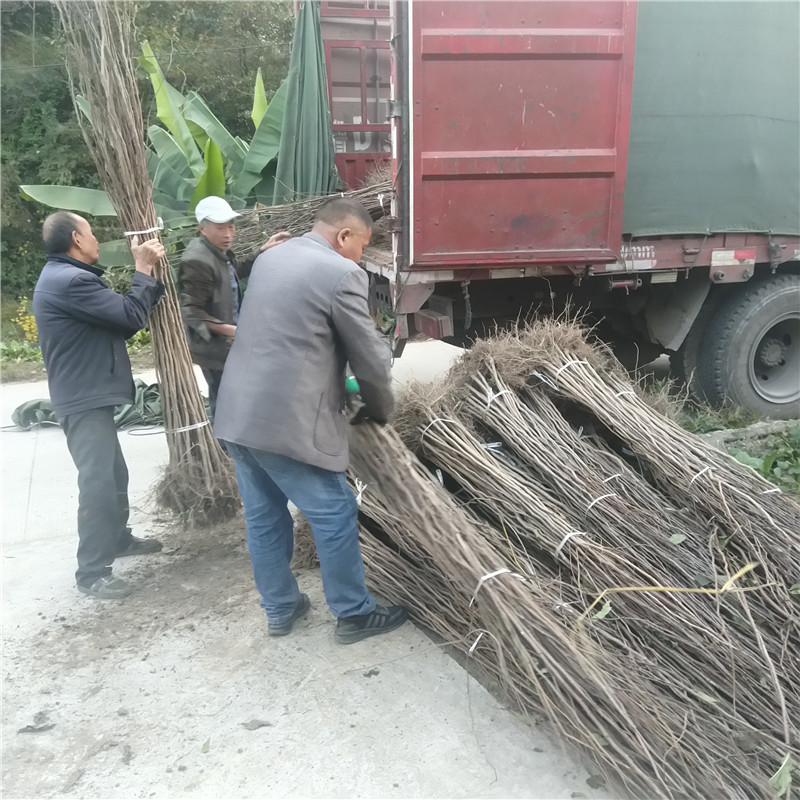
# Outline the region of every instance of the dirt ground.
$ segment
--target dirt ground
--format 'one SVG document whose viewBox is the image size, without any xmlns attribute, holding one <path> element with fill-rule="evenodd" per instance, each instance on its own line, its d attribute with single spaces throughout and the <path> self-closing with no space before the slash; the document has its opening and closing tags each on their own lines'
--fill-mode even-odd
<svg viewBox="0 0 800 800">
<path fill-rule="evenodd" d="M 434 643 L 411 625 L 352 647 L 337 646 L 332 639 L 333 619 L 323 604 L 317 570 L 301 570 L 298 581 L 312 598 L 312 612 L 288 638 L 269 639 L 252 579 L 240 518 L 215 529 L 180 535 L 156 524 L 148 531 L 166 542 L 162 554 L 125 560 L 121 574 L 139 587 L 126 601 L 101 602 L 73 594 L 67 608 L 63 599 L 38 592 L 36 620 L 5 626 L 3 665 L 3 796 L 8 798 L 185 797 L 603 797 L 587 785 L 590 773 L 556 747 L 546 734 L 510 715 Z"/>
</svg>

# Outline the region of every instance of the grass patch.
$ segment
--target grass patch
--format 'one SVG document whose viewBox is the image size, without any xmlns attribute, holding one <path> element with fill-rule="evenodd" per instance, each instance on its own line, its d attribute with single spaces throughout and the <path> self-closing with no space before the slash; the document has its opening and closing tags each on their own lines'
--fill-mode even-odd
<svg viewBox="0 0 800 800">
<path fill-rule="evenodd" d="M 769 437 L 761 441 L 758 446 L 745 449 L 739 447 L 731 448 L 730 452 L 736 459 L 752 468 L 784 491 L 800 495 L 800 421 L 794 426 L 784 433 Z"/>
<path fill-rule="evenodd" d="M 683 428 L 693 433 L 701 434 L 715 431 L 744 428 L 757 422 L 759 418 L 756 413 L 737 406 L 726 406 L 722 408 L 714 408 L 710 406 L 687 401 L 677 419 Z"/>
<path fill-rule="evenodd" d="M 720 445 L 730 455 L 751 468 L 785 492 L 800 496 L 800 420 L 793 425 L 789 422 L 785 431 L 766 435 L 762 432 L 749 435 L 746 429 L 760 421 L 758 414 L 738 406 L 712 407 L 689 398 L 679 383 L 668 378 L 658 379 L 648 376 L 639 382 L 649 403 L 661 413 L 670 418 L 686 430 L 699 435 L 721 431 L 742 430 L 742 437 L 734 437 Z"/>
</svg>

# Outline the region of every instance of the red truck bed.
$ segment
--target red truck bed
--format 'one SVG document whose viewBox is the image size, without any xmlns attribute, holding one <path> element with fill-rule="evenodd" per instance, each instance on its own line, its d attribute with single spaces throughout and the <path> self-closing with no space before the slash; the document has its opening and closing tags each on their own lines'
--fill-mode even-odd
<svg viewBox="0 0 800 800">
<path fill-rule="evenodd" d="M 412 268 L 501 266 L 520 264 L 614 261 L 619 253 L 632 88 L 636 6 L 631 2 L 503 3 L 463 3 L 430 1 L 404 4 L 411 17 L 407 29 L 413 33 L 409 44 L 410 104 L 402 134 L 409 155 L 407 264 Z"/>
</svg>

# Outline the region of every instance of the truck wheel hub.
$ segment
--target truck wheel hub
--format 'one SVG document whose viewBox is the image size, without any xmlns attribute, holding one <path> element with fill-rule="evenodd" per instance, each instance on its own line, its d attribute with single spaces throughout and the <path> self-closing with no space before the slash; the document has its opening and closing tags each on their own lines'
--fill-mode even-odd
<svg viewBox="0 0 800 800">
<path fill-rule="evenodd" d="M 761 343 L 758 350 L 757 357 L 760 363 L 765 367 L 769 368 L 778 366 L 785 362 L 787 347 L 780 339 L 770 337 L 764 339 Z"/>
</svg>

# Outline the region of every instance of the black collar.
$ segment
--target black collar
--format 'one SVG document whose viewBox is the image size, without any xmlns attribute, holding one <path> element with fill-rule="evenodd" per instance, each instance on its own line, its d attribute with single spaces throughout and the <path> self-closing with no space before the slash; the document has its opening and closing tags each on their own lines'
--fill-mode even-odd
<svg viewBox="0 0 800 800">
<path fill-rule="evenodd" d="M 233 262 L 234 260 L 234 255 L 232 250 L 223 251 L 215 246 L 201 233 L 199 237 L 202 242 L 206 246 L 215 254 L 222 259 Z"/>
<path fill-rule="evenodd" d="M 47 255 L 48 261 L 52 261 L 66 263 L 90 272 L 98 276 L 103 276 L 103 270 L 99 268 L 73 258 L 64 253 L 56 253 Z"/>
</svg>

